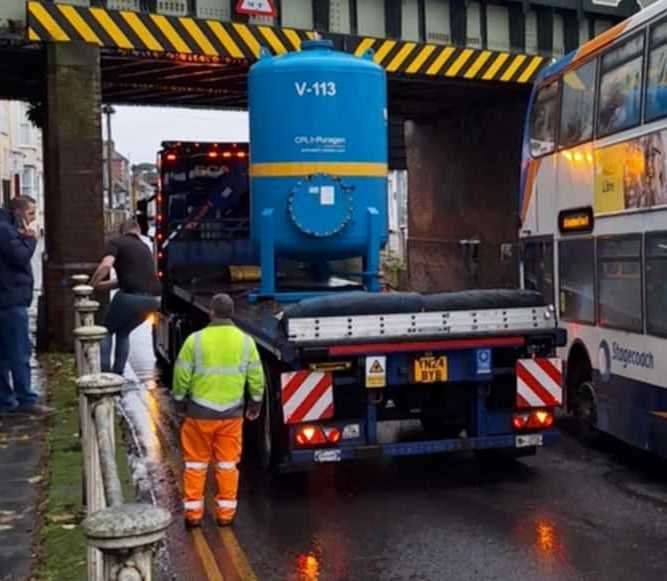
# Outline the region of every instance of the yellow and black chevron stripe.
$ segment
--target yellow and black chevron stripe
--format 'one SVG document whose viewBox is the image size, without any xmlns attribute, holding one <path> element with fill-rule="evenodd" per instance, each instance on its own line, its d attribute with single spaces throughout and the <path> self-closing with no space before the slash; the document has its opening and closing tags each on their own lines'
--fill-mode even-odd
<svg viewBox="0 0 667 581">
<path fill-rule="evenodd" d="M 81 41 L 96 44 L 103 48 L 189 55 L 195 57 L 256 60 L 263 46 L 276 55 L 300 49 L 301 41 L 314 37 L 315 33 L 301 30 L 179 17 L 169 17 L 156 14 L 77 7 L 73 5 L 30 1 L 28 5 L 27 36 L 33 42 L 58 42 Z M 360 57 L 367 49 L 373 49 L 375 61 L 380 64 L 391 74 L 398 74 L 520 83 L 530 83 L 547 60 L 539 56 L 372 38 L 345 37 L 344 43 L 349 50 Z"/>
<path fill-rule="evenodd" d="M 459 78 L 519 83 L 530 83 L 542 67 L 547 64 L 547 60 L 540 56 L 466 48 L 371 38 L 364 38 L 359 40 L 353 51 L 359 57 L 371 48 L 374 52 L 374 60 L 389 72 L 411 75 L 423 75 L 431 77 Z"/>
<path fill-rule="evenodd" d="M 213 58 L 227 58 L 253 61 L 257 59 L 263 45 L 276 55 L 300 49 L 301 41 L 314 37 L 314 33 L 299 30 L 197 19 L 186 17 L 172 17 L 156 14 L 79 7 L 67 4 L 57 4 L 32 1 L 28 3 L 27 35 L 30 41 L 59 42 L 82 41 L 113 49 L 174 53 L 186 55 L 202 55 Z"/>
</svg>

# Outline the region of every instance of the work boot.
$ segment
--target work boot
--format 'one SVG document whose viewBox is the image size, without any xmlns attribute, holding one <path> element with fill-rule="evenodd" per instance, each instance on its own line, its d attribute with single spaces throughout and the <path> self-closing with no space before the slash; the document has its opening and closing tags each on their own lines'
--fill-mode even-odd
<svg viewBox="0 0 667 581">
<path fill-rule="evenodd" d="M 193 519 L 187 519 L 186 517 L 185 521 L 185 525 L 187 529 L 191 529 L 200 528 L 202 524 L 202 520 L 200 519 L 197 520 Z"/>
<path fill-rule="evenodd" d="M 224 527 L 231 526 L 233 523 L 234 519 L 232 518 L 222 518 L 218 517 L 216 520 L 219 527 Z"/>
<path fill-rule="evenodd" d="M 15 411 L 16 414 L 27 415 L 39 417 L 47 417 L 52 415 L 56 412 L 55 408 L 36 403 L 31 404 L 19 406 Z"/>
</svg>

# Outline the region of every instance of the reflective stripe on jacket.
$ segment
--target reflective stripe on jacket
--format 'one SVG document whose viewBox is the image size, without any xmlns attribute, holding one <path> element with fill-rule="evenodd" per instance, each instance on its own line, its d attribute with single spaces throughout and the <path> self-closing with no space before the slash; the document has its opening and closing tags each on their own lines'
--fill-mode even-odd
<svg viewBox="0 0 667 581">
<path fill-rule="evenodd" d="M 214 323 L 199 331 L 192 334 L 187 338 L 181 349 L 174 368 L 173 395 L 178 402 L 188 396 L 193 403 L 217 412 L 226 412 L 243 406 L 246 383 L 250 397 L 257 403 L 262 402 L 264 387 L 264 376 L 257 348 L 254 340 L 230 323 Z"/>
</svg>

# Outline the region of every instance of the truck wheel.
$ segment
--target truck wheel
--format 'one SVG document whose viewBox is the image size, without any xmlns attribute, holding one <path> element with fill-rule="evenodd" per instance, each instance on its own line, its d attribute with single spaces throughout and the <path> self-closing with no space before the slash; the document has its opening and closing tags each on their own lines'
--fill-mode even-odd
<svg viewBox="0 0 667 581">
<path fill-rule="evenodd" d="M 161 370 L 165 369 L 168 365 L 168 361 L 163 355 L 158 348 L 157 343 L 157 325 L 152 325 L 152 338 L 153 350 L 157 365 Z"/>
<path fill-rule="evenodd" d="M 270 469 L 274 463 L 273 460 L 274 455 L 273 450 L 273 436 L 271 426 L 271 414 L 268 395 L 265 398 L 262 415 L 260 418 L 261 425 L 259 441 L 261 463 L 264 469 Z"/>
<path fill-rule="evenodd" d="M 267 379 L 261 415 L 258 419 L 257 442 L 261 464 L 263 469 L 274 474 L 277 472 L 277 467 L 279 460 L 279 442 L 276 431 L 276 415 L 275 406 L 272 405 L 270 376 L 265 365 L 265 376 Z"/>
</svg>

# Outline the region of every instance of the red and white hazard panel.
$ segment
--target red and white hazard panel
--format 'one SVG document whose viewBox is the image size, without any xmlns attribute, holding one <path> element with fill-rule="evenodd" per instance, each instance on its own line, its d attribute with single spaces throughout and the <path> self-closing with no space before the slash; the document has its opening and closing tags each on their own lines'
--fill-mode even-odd
<svg viewBox="0 0 667 581">
<path fill-rule="evenodd" d="M 295 372 L 281 373 L 282 400 L 284 421 L 289 424 L 320 420 L 332 418 L 334 413 L 333 390 L 333 377 L 330 373 L 301 370 Z"/>
<path fill-rule="evenodd" d="M 517 387 L 516 404 L 517 408 L 551 407 L 561 405 L 563 400 L 562 391 L 563 374 L 562 369 L 562 360 L 558 358 L 537 358 L 535 359 L 522 359 L 517 361 L 516 366 Z"/>
</svg>

